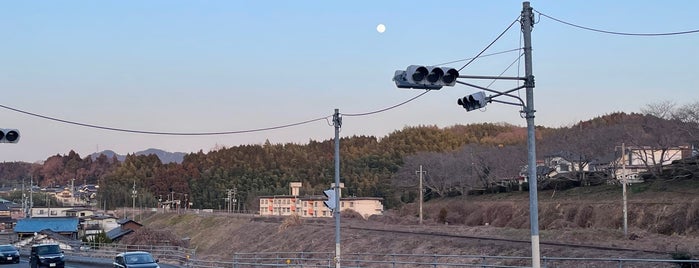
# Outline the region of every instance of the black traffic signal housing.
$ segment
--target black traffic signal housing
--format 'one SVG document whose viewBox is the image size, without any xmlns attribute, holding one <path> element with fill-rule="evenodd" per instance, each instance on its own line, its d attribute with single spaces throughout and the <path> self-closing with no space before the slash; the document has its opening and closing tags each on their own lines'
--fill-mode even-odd
<svg viewBox="0 0 699 268">
<path fill-rule="evenodd" d="M 20 135 L 19 130 L 15 129 L 0 129 L 0 143 L 18 143 L 20 138 Z"/>
</svg>

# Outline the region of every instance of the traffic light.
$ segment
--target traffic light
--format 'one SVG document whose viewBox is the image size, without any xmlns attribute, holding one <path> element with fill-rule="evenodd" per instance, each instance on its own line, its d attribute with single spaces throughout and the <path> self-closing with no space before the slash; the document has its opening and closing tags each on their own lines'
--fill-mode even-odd
<svg viewBox="0 0 699 268">
<path fill-rule="evenodd" d="M 393 78 L 398 88 L 432 89 L 440 89 L 444 86 L 454 86 L 459 75 L 459 71 L 453 68 L 432 66 L 410 65 L 405 71 L 401 70 L 396 71 Z"/>
<path fill-rule="evenodd" d="M 324 201 L 325 206 L 329 208 L 331 210 L 335 210 L 336 206 L 335 199 L 335 190 L 333 189 L 328 189 L 330 190 L 326 190 L 323 192 L 326 197 L 328 197 L 328 201 Z"/>
<path fill-rule="evenodd" d="M 13 129 L 0 129 L 0 143 L 18 143 L 20 136 L 19 130 Z"/>
<path fill-rule="evenodd" d="M 462 106 L 468 111 L 469 111 L 482 108 L 486 106 L 489 101 L 484 92 L 481 91 L 458 99 L 458 102 L 457 100 L 458 105 Z"/>
</svg>

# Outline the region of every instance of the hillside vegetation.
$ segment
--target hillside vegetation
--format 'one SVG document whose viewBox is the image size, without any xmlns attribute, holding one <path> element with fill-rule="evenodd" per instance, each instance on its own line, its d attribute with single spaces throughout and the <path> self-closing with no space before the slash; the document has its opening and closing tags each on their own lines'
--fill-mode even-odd
<svg viewBox="0 0 699 268">
<path fill-rule="evenodd" d="M 669 258 L 675 251 L 699 257 L 699 185 L 687 180 L 631 185 L 629 192 L 629 237 L 624 237 L 622 230 L 621 190 L 619 186 L 602 186 L 578 188 L 564 191 L 542 191 L 539 199 L 542 256 L 638 258 Z M 341 239 L 344 253 L 411 254 L 447 254 L 507 256 L 529 256 L 528 194 L 524 193 L 504 193 L 433 200 L 426 203 L 424 225 L 418 225 L 416 205 L 409 205 L 366 220 L 347 214 L 342 219 Z M 153 214 L 144 221 L 149 228 L 168 230 L 182 237 L 190 238 L 191 248 L 197 248 L 197 258 L 221 260 L 231 260 L 234 253 L 253 252 L 332 252 L 334 248 L 334 221 L 330 219 L 304 219 L 292 217 L 281 218 L 238 215 L 188 214 Z M 621 251 L 553 245 L 548 242 L 625 249 Z M 484 238 L 497 238 L 521 241 L 497 242 Z M 447 212 L 445 217 L 440 216 L 443 207 Z"/>
<path fill-rule="evenodd" d="M 152 207 L 157 205 L 158 200 L 177 199 L 192 204 L 191 209 L 223 208 L 227 189 L 236 189 L 239 202 L 234 210 L 257 211 L 259 195 L 289 194 L 288 182 L 297 181 L 303 182 L 302 195 L 322 194 L 334 176 L 334 142 L 330 139 L 322 141 L 311 140 L 306 144 L 278 144 L 244 145 L 185 155 L 182 163 L 163 163 L 156 155 L 128 155 L 123 162 L 103 155 L 93 158 L 89 156 L 83 157 L 72 151 L 65 155 L 56 155 L 39 164 L 19 163 L 0 163 L 0 177 L 4 185 L 19 185 L 30 177 L 42 187 L 68 185 L 73 178 L 77 183 L 100 184 L 99 193 L 93 203 L 111 209 L 131 203 L 130 191 L 135 182 L 139 196 L 136 201 L 138 206 Z M 425 182 L 426 200 L 466 195 L 475 190 L 482 192 L 502 181 L 516 178 L 526 162 L 526 130 L 521 127 L 504 124 L 472 124 L 440 128 L 433 126 L 407 127 L 380 138 L 369 136 L 357 136 L 341 138 L 341 177 L 346 187 L 342 193 L 351 196 L 382 197 L 387 208 L 396 208 L 408 203 L 414 203 L 417 196 L 415 171 L 421 164 L 428 171 Z M 553 129 L 537 127 L 537 157 L 541 159 L 548 154 L 564 151 L 575 155 L 584 164 L 613 156 L 621 144 L 652 147 L 661 149 L 696 143 L 697 123 L 673 119 L 665 119 L 649 115 L 616 113 L 581 122 L 572 126 Z M 19 202 L 22 195 L 16 192 L 5 198 Z M 660 170 L 652 174 L 652 179 L 662 175 Z"/>
</svg>

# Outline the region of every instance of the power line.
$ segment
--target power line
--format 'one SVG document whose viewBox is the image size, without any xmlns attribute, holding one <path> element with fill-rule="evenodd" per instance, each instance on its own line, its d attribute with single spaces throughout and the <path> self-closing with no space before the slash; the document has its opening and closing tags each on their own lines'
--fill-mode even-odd
<svg viewBox="0 0 699 268">
<path fill-rule="evenodd" d="M 454 63 L 459 62 L 470 60 L 478 58 L 482 58 L 492 56 L 506 53 L 511 52 L 518 51 L 522 50 L 521 46 L 518 48 L 513 49 L 487 54 L 481 55 L 476 57 L 472 57 L 448 62 L 437 64 L 434 66 L 440 66 Z"/>
<path fill-rule="evenodd" d="M 429 89 L 424 92 L 412 98 L 398 104 L 389 107 L 374 111 L 370 112 L 360 113 L 355 113 L 341 114 L 344 116 L 364 116 L 378 113 L 390 110 L 396 108 L 412 101 L 422 96 L 431 91 Z"/>
<path fill-rule="evenodd" d="M 524 53 L 522 53 L 510 64 L 497 76 L 498 78 L 503 76 L 505 72 L 507 72 L 511 67 L 515 65 L 515 63 L 519 63 L 521 58 L 524 56 Z M 498 79 L 493 79 L 486 87 L 486 88 L 490 88 Z"/>
<path fill-rule="evenodd" d="M 512 27 L 515 23 L 519 21 L 519 17 L 518 17 L 499 35 L 488 45 L 479 53 L 458 70 L 459 71 L 460 71 L 470 64 L 477 58 L 482 54 L 488 49 Z"/>
<path fill-rule="evenodd" d="M 301 125 L 322 120 L 328 120 L 332 115 L 294 123 L 270 127 L 244 130 L 215 132 L 172 132 L 152 131 L 128 129 L 90 124 L 67 120 L 39 114 L 3 105 L 0 104 L 0 108 L 2 108 L 47 120 L 85 127 L 113 131 L 130 133 L 156 135 L 183 136 L 202 136 L 225 135 L 259 132 L 279 129 Z M 523 48 L 519 48 L 482 55 L 488 49 L 508 31 L 519 19 L 515 19 L 510 25 L 479 53 L 475 56 L 470 58 L 439 64 L 441 65 L 468 60 L 470 60 L 458 70 L 461 70 L 478 58 L 496 55 L 520 50 Z M 353 117 L 371 115 L 393 109 L 408 103 L 431 91 L 427 90 L 418 95 L 400 103 L 378 110 L 362 113 L 349 113 L 341 115 Z"/>
<path fill-rule="evenodd" d="M 638 33 L 620 32 L 604 30 L 587 27 L 575 24 L 558 19 L 543 13 L 537 10 L 533 10 L 540 15 L 566 25 L 582 29 L 601 33 L 617 35 L 630 36 L 643 36 L 647 37 L 660 36 L 664 36 L 679 35 L 688 34 L 699 33 L 699 29 L 695 30 L 684 31 L 676 32 L 650 33 Z"/>
<path fill-rule="evenodd" d="M 48 120 L 74 125 L 91 128 L 113 131 L 140 134 L 158 135 L 181 136 L 203 136 L 224 135 L 248 133 L 266 131 L 296 126 L 322 120 L 326 120 L 331 116 L 322 117 L 314 119 L 288 124 L 270 127 L 253 129 L 232 131 L 212 132 L 168 132 L 152 131 L 138 130 L 119 128 L 83 123 L 61 119 L 57 118 L 34 113 L 3 105 L 0 105 L 0 108 L 6 109 L 20 113 Z"/>
</svg>

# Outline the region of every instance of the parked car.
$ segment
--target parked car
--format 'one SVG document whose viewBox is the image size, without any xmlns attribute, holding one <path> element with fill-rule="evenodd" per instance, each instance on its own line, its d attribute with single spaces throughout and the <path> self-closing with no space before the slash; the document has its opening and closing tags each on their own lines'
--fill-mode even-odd
<svg viewBox="0 0 699 268">
<path fill-rule="evenodd" d="M 0 245 L 0 263 L 19 263 L 20 260 L 20 256 L 18 251 L 14 246 L 7 244 L 5 245 Z"/>
<path fill-rule="evenodd" d="M 64 253 L 61 249 L 58 244 L 39 244 L 31 246 L 31 250 L 29 260 L 31 268 L 49 267 L 52 268 L 63 268 L 65 265 L 65 258 Z"/>
<path fill-rule="evenodd" d="M 114 259 L 113 266 L 115 268 L 161 268 L 158 264 L 159 260 L 154 258 L 149 252 L 139 251 L 132 252 L 126 252 L 118 254 Z"/>
</svg>

